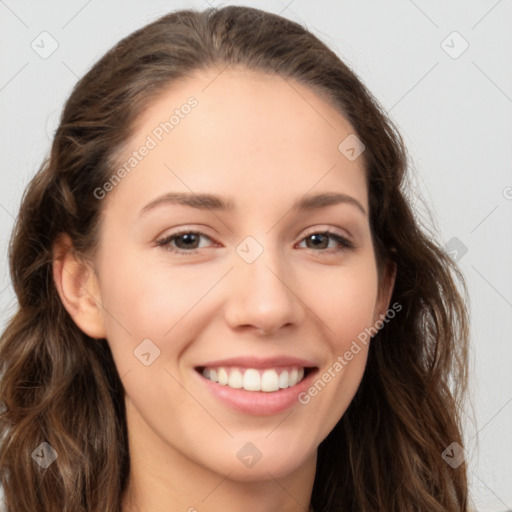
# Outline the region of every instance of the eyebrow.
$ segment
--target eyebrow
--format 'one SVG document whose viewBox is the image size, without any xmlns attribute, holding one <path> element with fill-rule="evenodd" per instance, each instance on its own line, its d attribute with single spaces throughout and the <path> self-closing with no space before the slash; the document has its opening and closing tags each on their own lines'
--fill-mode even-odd
<svg viewBox="0 0 512 512">
<path fill-rule="evenodd" d="M 234 202 L 230 199 L 207 193 L 182 193 L 170 192 L 158 197 L 146 205 L 140 210 L 139 215 L 142 215 L 155 208 L 162 205 L 175 204 L 187 206 L 198 209 L 203 209 L 222 211 L 233 211 L 235 207 Z M 304 196 L 295 202 L 291 209 L 295 211 L 311 211 L 337 204 L 348 204 L 354 206 L 365 215 L 367 215 L 366 211 L 360 202 L 353 197 L 343 193 L 321 193 L 316 195 Z"/>
</svg>

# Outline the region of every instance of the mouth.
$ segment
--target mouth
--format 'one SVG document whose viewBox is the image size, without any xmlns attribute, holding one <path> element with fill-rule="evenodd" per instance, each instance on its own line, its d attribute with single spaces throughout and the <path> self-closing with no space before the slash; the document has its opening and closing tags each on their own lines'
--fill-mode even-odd
<svg viewBox="0 0 512 512">
<path fill-rule="evenodd" d="M 319 369 L 315 360 L 301 358 L 290 355 L 282 354 L 267 357 L 247 356 L 235 356 L 230 358 L 205 361 L 195 367 L 193 372 L 197 377 L 198 384 L 215 402 L 236 412 L 255 416 L 267 416 L 281 413 L 303 403 L 298 399 L 312 384 Z"/>
<path fill-rule="evenodd" d="M 275 393 L 287 388 L 292 388 L 301 382 L 317 369 L 316 367 L 291 366 L 268 368 L 255 368 L 236 366 L 225 366 L 213 367 L 199 366 L 194 369 L 203 377 L 213 383 L 233 389 L 243 390 L 251 392 Z"/>
</svg>

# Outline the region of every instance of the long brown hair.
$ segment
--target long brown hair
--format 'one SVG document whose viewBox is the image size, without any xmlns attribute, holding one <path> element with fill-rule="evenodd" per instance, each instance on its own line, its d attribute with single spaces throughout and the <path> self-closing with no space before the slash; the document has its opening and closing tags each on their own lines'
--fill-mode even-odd
<svg viewBox="0 0 512 512">
<path fill-rule="evenodd" d="M 7 512 L 119 512 L 130 466 L 124 405 L 124 391 L 106 340 L 89 338 L 74 323 L 59 298 L 52 276 L 53 247 L 60 233 L 68 233 L 78 254 L 86 258 L 95 252 L 102 204 L 93 193 L 111 177 L 117 154 L 133 133 L 135 122 L 147 106 L 175 80 L 203 69 L 239 66 L 295 80 L 313 89 L 345 116 L 365 146 L 364 158 L 370 201 L 370 223 L 379 270 L 389 260 L 396 262 L 397 274 L 392 299 L 403 307 L 397 317 L 377 333 L 370 345 L 367 366 L 360 387 L 344 416 L 320 445 L 312 501 L 315 512 L 467 511 L 468 496 L 465 463 L 453 468 L 442 459 L 442 452 L 453 442 L 461 444 L 461 417 L 467 378 L 468 320 L 464 280 L 459 270 L 412 211 L 406 189 L 408 157 L 398 130 L 363 84 L 339 57 L 305 28 L 285 18 L 253 8 L 230 6 L 202 11 L 184 10 L 171 13 L 129 35 L 103 56 L 76 85 L 65 106 L 49 156 L 26 189 L 10 244 L 10 271 L 19 306 L 0 339 L 0 399 L 0 468 Z M 44 448 L 46 441 L 59 456 L 45 469 L 36 464 L 33 452 Z"/>
</svg>

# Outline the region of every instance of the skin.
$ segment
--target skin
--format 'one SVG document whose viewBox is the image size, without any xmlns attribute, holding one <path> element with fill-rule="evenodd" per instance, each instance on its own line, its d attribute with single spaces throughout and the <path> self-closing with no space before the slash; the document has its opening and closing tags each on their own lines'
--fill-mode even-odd
<svg viewBox="0 0 512 512">
<path fill-rule="evenodd" d="M 74 258 L 64 236 L 54 266 L 57 287 L 65 305 L 79 327 L 90 336 L 107 339 L 125 388 L 131 471 L 122 511 L 166 512 L 183 511 L 233 512 L 247 509 L 248 502 L 252 512 L 305 511 L 309 506 L 314 479 L 317 447 L 344 414 L 360 383 L 368 356 L 366 346 L 306 406 L 298 403 L 282 413 L 259 417 L 235 411 L 209 395 L 193 367 L 208 360 L 255 354 L 262 356 L 289 355 L 315 360 L 321 376 L 366 328 L 372 326 L 387 311 L 395 273 L 389 270 L 379 294 L 375 256 L 369 226 L 367 189 L 362 157 L 350 162 L 337 147 L 354 130 L 344 117 L 308 88 L 280 77 L 242 69 L 208 70 L 175 84 L 151 104 L 137 124 L 135 134 L 119 161 L 124 162 L 171 112 L 193 95 L 199 103 L 105 198 L 99 250 L 91 265 Z M 221 194 L 233 200 L 236 209 L 229 212 L 202 210 L 175 204 L 164 204 L 140 215 L 141 208 L 167 191 Z M 366 213 L 346 202 L 302 213 L 290 211 L 294 200 L 321 192 L 341 192 L 360 202 Z M 184 227 L 204 233 L 197 253 L 188 255 L 178 239 L 171 244 L 182 256 L 154 243 Z M 263 253 L 250 265 L 234 250 L 249 235 L 261 245 Z M 148 367 L 134 356 L 135 348 L 149 337 L 161 353 Z M 240 462 L 236 453 L 249 441 L 261 451 L 262 458 L 250 469 Z M 355 249 L 342 248 L 332 237 L 318 247 L 309 236 L 329 229 L 353 242 Z"/>
</svg>

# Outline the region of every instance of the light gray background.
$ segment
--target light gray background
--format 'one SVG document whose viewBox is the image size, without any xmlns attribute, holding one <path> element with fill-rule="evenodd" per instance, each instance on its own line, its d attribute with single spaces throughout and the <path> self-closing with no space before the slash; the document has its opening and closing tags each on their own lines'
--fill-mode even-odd
<svg viewBox="0 0 512 512">
<path fill-rule="evenodd" d="M 512 2 L 508 0 L 452 1 L 344 1 L 270 0 L 235 3 L 263 8 L 303 23 L 342 57 L 356 71 L 399 126 L 413 159 L 412 182 L 431 208 L 442 243 L 456 243 L 468 249 L 459 261 L 470 288 L 472 321 L 472 397 L 476 421 L 467 420 L 465 454 L 469 461 L 472 497 L 480 512 L 497 512 L 512 509 L 512 331 L 512 143 Z M 6 247 L 23 190 L 46 153 L 61 109 L 75 82 L 109 48 L 122 37 L 164 13 L 184 7 L 208 8 L 207 0 L 191 1 L 80 0 L 56 1 L 0 0 L 0 325 L 2 329 L 16 305 L 8 274 Z M 53 54 L 43 59 L 31 46 L 41 53 L 50 51 L 53 38 L 59 46 Z"/>
</svg>

